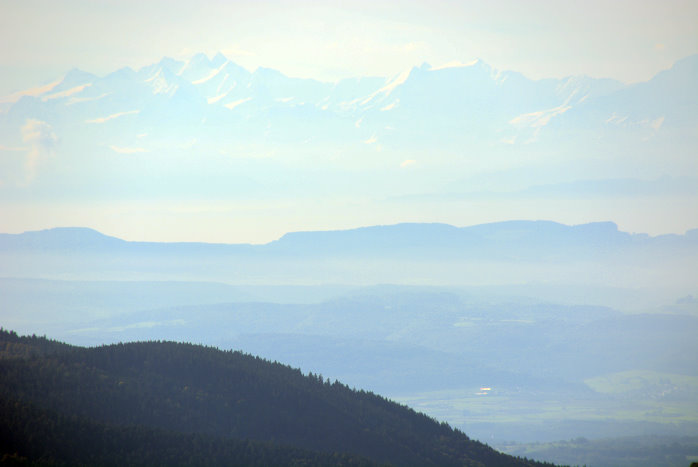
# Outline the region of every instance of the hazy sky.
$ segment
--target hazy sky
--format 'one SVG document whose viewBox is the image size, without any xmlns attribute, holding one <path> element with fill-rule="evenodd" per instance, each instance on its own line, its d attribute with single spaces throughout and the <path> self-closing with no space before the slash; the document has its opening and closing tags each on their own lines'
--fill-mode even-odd
<svg viewBox="0 0 698 467">
<path fill-rule="evenodd" d="M 480 58 L 497 69 L 518 71 L 533 79 L 574 75 L 614 78 L 627 83 L 645 81 L 682 58 L 698 52 L 698 1 L 650 1 L 626 0 L 573 2 L 561 0 L 449 1 L 282 1 L 171 1 L 150 0 L 86 1 L 0 0 L 0 97 L 59 79 L 74 66 L 101 76 L 125 66 L 136 68 L 157 62 L 163 56 L 187 59 L 197 52 L 220 53 L 250 70 L 262 66 L 279 70 L 290 76 L 332 80 L 353 76 L 393 76 L 425 61 L 434 66 Z M 625 230 L 657 234 L 697 227 L 696 198 L 669 203 L 657 199 L 641 203 L 633 199 L 552 200 L 542 203 L 526 201 L 464 200 L 396 202 L 387 191 L 381 198 L 346 193 L 329 198 L 302 195 L 272 200 L 231 201 L 227 199 L 182 200 L 124 197 L 107 201 L 87 196 L 78 202 L 64 200 L 64 193 L 37 190 L 32 184 L 37 162 L 36 141 L 53 146 L 61 139 L 44 121 L 26 120 L 19 142 L 0 141 L 0 156 L 16 166 L 24 156 L 29 171 L 24 187 L 12 188 L 26 198 L 20 202 L 0 193 L 0 232 L 15 232 L 69 225 L 90 227 L 131 240 L 182 240 L 266 242 L 288 231 L 350 227 L 401 222 L 443 222 L 464 225 L 515 218 L 549 219 L 572 224 L 600 220 L 614 220 Z M 636 169 L 623 158 L 623 171 L 608 176 L 646 178 L 663 174 L 682 175 L 679 165 L 654 173 L 651 163 Z M 100 162 L 82 166 L 79 178 L 60 155 L 48 161 L 88 185 Z M 127 157 L 143 157 L 143 164 L 153 164 L 145 152 Z M 420 171 L 420 164 L 412 164 L 407 170 Z M 425 177 L 413 175 L 416 187 Z M 588 173 L 593 162 L 581 161 Z M 412 156 L 397 160 L 414 163 Z M 342 175 L 351 186 L 351 174 Z"/>
<path fill-rule="evenodd" d="M 644 81 L 682 57 L 698 52 L 698 1 L 656 1 L 626 0 L 573 2 L 557 0 L 533 1 L 320 1 L 132 1 L 80 1 L 0 0 L 0 93 L 6 93 L 54 79 L 74 66 L 100 75 L 124 66 L 137 67 L 151 63 L 161 56 L 186 57 L 199 50 L 211 54 L 219 51 L 248 69 L 263 66 L 281 70 L 288 75 L 329 80 L 358 75 L 391 75 L 426 61 L 435 66 L 456 60 L 467 61 L 479 57 L 499 69 L 514 69 L 534 78 L 585 74 L 595 77 L 611 77 L 625 82 Z"/>
</svg>

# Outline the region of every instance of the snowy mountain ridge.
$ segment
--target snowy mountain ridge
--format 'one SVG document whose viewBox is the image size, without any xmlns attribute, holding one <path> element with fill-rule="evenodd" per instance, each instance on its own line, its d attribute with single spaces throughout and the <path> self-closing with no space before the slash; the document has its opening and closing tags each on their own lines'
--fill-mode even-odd
<svg viewBox="0 0 698 467">
<path fill-rule="evenodd" d="M 261 67 L 252 72 L 218 54 L 211 58 L 201 53 L 184 62 L 167 57 L 137 70 L 123 68 L 101 77 L 78 69 L 70 70 L 61 81 L 0 99 L 0 151 L 18 155 L 6 161 L 4 171 L 21 184 L 34 179 L 33 158 L 58 153 L 77 159 L 140 154 L 149 158 L 181 156 L 192 161 L 224 155 L 240 158 L 294 160 L 306 165 L 330 165 L 335 169 L 361 165 L 367 169 L 414 166 L 414 159 L 435 171 L 446 170 L 446 181 L 456 182 L 458 172 L 496 171 L 504 167 L 546 164 L 559 174 L 530 181 L 541 184 L 558 183 L 566 178 L 560 162 L 580 160 L 594 154 L 605 159 L 604 165 L 585 164 L 579 179 L 620 178 L 650 179 L 659 175 L 681 176 L 694 170 L 698 100 L 693 83 L 698 82 L 698 55 L 688 57 L 644 83 L 628 85 L 612 80 L 577 76 L 560 79 L 532 80 L 517 72 L 496 70 L 481 60 L 435 67 L 425 63 L 390 78 L 370 77 L 344 79 L 334 83 L 289 77 L 276 70 Z M 444 176 L 434 176 L 426 189 L 434 191 L 434 183 L 443 186 Z M 36 137 L 32 128 L 38 124 L 47 133 Z M 18 158 L 20 150 L 27 152 L 24 163 Z M 113 163 L 119 167 L 125 164 L 116 158 Z M 400 189 L 406 193 L 419 188 Z"/>
</svg>

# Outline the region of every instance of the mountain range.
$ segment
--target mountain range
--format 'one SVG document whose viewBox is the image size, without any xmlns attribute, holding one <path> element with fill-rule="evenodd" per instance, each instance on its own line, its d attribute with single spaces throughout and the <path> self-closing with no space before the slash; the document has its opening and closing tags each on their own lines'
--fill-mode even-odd
<svg viewBox="0 0 698 467">
<path fill-rule="evenodd" d="M 695 141 L 698 100 L 693 88 L 698 76 L 698 55 L 687 57 L 646 82 L 627 85 L 613 80 L 576 76 L 559 79 L 532 80 L 517 72 L 496 70 L 483 61 L 437 67 L 422 64 L 391 78 L 367 77 L 347 79 L 332 83 L 288 77 L 274 69 L 258 68 L 253 73 L 218 54 L 211 59 L 200 53 L 185 61 L 168 58 L 136 70 L 124 68 L 101 77 L 75 68 L 60 79 L 40 88 L 22 91 L 0 99 L 0 140 L 5 151 L 27 145 L 27 122 L 37 121 L 47 124 L 45 136 L 38 143 L 70 153 L 86 164 L 98 154 L 136 155 L 146 153 L 175 155 L 184 151 L 190 154 L 262 158 L 282 156 L 282 160 L 295 160 L 304 153 L 305 163 L 350 165 L 358 157 L 366 164 L 405 163 L 416 153 L 426 154 L 436 167 L 456 157 L 473 165 L 492 164 L 513 158 L 528 164 L 542 157 L 569 160 L 583 155 L 582 149 L 617 156 L 618 147 L 635 154 L 636 163 L 648 154 L 671 151 L 671 158 L 683 160 Z M 245 183 L 243 176 L 234 183 Z M 680 171 L 668 175 L 686 175 Z"/>
<path fill-rule="evenodd" d="M 664 247 L 694 249 L 698 247 L 698 229 L 689 230 L 683 235 L 670 234 L 657 236 L 619 231 L 614 222 L 598 222 L 570 226 L 550 221 L 520 221 L 500 222 L 463 227 L 434 223 L 410 223 L 371 226 L 346 230 L 291 232 L 268 244 L 221 244 L 186 242 L 179 243 L 127 241 L 105 235 L 92 229 L 63 227 L 15 234 L 0 233 L 0 251 L 67 251 L 84 252 L 104 250 L 168 252 L 226 252 L 232 254 L 250 252 L 283 256 L 296 255 L 304 257 L 319 255 L 345 256 L 373 254 L 390 257 L 396 255 L 418 256 L 425 255 L 434 256 L 440 249 L 450 256 L 463 254 L 494 259 L 516 259 L 528 255 L 532 259 L 543 259 L 561 254 L 559 250 L 572 253 L 580 249 L 595 250 L 601 248 L 611 249 Z"/>
<path fill-rule="evenodd" d="M 219 53 L 211 59 L 199 53 L 186 62 L 164 57 L 160 62 L 135 70 L 124 68 L 102 77 L 77 69 L 71 70 L 60 80 L 42 88 L 6 97 L 3 104 L 5 129 L 23 124 L 26 118 L 38 118 L 99 131 L 102 126 L 120 129 L 125 137 L 129 129 L 156 130 L 166 124 L 194 125 L 189 131 L 209 133 L 256 127 L 260 136 L 283 140 L 293 135 L 301 141 L 308 137 L 321 138 L 340 132 L 348 141 L 362 138 L 391 139 L 393 134 L 415 133 L 414 137 L 439 129 L 440 134 L 453 128 L 484 128 L 495 134 L 508 128 L 514 134 L 539 131 L 550 124 L 560 130 L 576 126 L 589 129 L 601 126 L 648 129 L 692 127 L 695 123 L 697 98 L 691 91 L 698 71 L 698 56 L 687 57 L 645 83 L 626 85 L 613 80 L 584 77 L 532 80 L 516 72 L 496 70 L 481 60 L 436 68 L 424 63 L 389 79 L 369 77 L 343 80 L 333 83 L 287 77 L 276 70 L 261 68 L 251 72 L 235 64 Z"/>
<path fill-rule="evenodd" d="M 441 222 L 461 224 L 520 218 L 546 218 L 571 223 L 613 219 L 626 228 L 642 232 L 680 232 L 695 227 L 698 197 L 697 104 L 693 83 L 698 81 L 698 55 L 687 57 L 646 82 L 631 84 L 582 76 L 535 80 L 513 71 L 496 70 L 482 60 L 443 67 L 422 64 L 391 78 L 361 77 L 333 82 L 294 78 L 264 67 L 250 72 L 219 54 L 212 58 L 199 54 L 185 61 L 168 58 L 136 70 L 127 67 L 102 76 L 76 69 L 43 87 L 0 98 L 0 195 L 10 230 L 84 224 L 104 231 L 117 223 L 120 236 L 147 226 L 151 239 L 201 239 L 222 242 L 232 233 L 234 241 L 269 241 L 288 231 L 405 222 Z"/>
<path fill-rule="evenodd" d="M 691 230 L 682 235 L 650 235 L 622 232 L 612 221 L 569 226 L 549 221 L 510 221 L 464 227 L 441 224 L 397 224 L 336 231 L 294 232 L 266 244 L 223 244 L 146 242 L 126 241 L 85 228 L 57 228 L 19 234 L 0 234 L 0 275 L 7 277 L 31 277 L 51 279 L 114 280 L 207 280 L 250 285 L 299 285 L 324 284 L 367 285 L 381 283 L 445 285 L 494 285 L 538 282 L 561 285 L 645 288 L 649 290 L 670 289 L 673 297 L 693 293 L 698 261 L 698 230 Z"/>
</svg>

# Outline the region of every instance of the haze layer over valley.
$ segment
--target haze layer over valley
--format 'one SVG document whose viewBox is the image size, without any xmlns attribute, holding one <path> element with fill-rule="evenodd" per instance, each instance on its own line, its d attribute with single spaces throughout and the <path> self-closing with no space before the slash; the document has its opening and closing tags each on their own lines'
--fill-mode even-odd
<svg viewBox="0 0 698 467">
<path fill-rule="evenodd" d="M 207 464 L 207 450 L 266 466 L 270 457 L 308 463 L 426 465 L 508 465 L 513 459 L 483 446 L 477 439 L 507 453 L 570 465 L 679 467 L 698 459 L 698 58 L 695 4 L 688 2 L 493 2 L 246 2 L 114 2 L 94 4 L 35 1 L 0 2 L 0 102 L 0 373 L 13 376 L 0 383 L 0 459 L 21 462 L 73 462 L 111 452 L 87 449 L 52 457 L 53 445 L 80 444 L 68 432 L 90 433 L 93 440 L 122 439 L 141 444 L 143 458 L 159 458 L 146 439 L 178 445 L 167 456 L 183 465 L 185 446 L 198 445 L 198 464 Z M 62 438 L 35 434 L 59 425 Z"/>
<path fill-rule="evenodd" d="M 0 236 L 4 312 L 3 325 L 22 332 L 43 333 L 77 345 L 92 345 L 123 341 L 159 339 L 202 343 L 226 349 L 240 349 L 392 397 L 460 428 L 478 439 L 499 443 L 656 434 L 668 436 L 696 435 L 698 416 L 694 409 L 698 380 L 695 343 L 698 248 L 696 233 L 653 237 L 621 232 L 611 223 L 567 226 L 550 222 L 518 221 L 458 228 L 448 225 L 408 224 L 343 231 L 291 233 L 267 245 L 127 242 L 86 229 L 59 229 Z"/>
</svg>

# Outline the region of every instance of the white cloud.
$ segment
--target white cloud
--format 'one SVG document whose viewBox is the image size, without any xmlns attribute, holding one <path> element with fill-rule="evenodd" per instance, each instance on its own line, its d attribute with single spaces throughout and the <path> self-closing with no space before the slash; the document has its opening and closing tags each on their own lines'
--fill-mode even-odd
<svg viewBox="0 0 698 467">
<path fill-rule="evenodd" d="M 8 146 L 0 145 L 0 151 L 18 152 L 22 152 L 27 150 L 29 148 L 25 147 L 12 147 Z"/>
<path fill-rule="evenodd" d="M 112 145 L 109 148 L 115 152 L 122 154 L 131 154 L 148 152 L 146 149 L 138 147 L 120 147 Z"/>
<path fill-rule="evenodd" d="M 26 155 L 26 175 L 27 181 L 31 181 L 35 176 L 37 167 L 42 157 L 53 155 L 58 139 L 51 125 L 45 122 L 34 119 L 27 119 L 24 126 L 21 127 L 22 140 L 30 145 Z"/>
<path fill-rule="evenodd" d="M 605 120 L 605 123 L 609 123 L 620 124 L 628 120 L 628 116 L 620 116 L 618 115 L 614 112 L 609 118 Z"/>
<path fill-rule="evenodd" d="M 605 123 L 610 124 L 621 125 L 627 127 L 631 127 L 650 128 L 657 131 L 661 128 L 665 119 L 665 116 L 662 116 L 654 120 L 645 119 L 641 120 L 630 120 L 628 116 L 620 116 L 615 113 L 613 113 L 610 117 L 605 120 Z"/>
<path fill-rule="evenodd" d="M 380 109 L 380 111 L 386 111 L 390 110 L 394 108 L 398 105 L 399 101 L 399 99 L 397 99 L 390 104 Z"/>
<path fill-rule="evenodd" d="M 469 62 L 461 62 L 458 60 L 454 60 L 437 67 L 432 67 L 430 71 L 435 71 L 452 68 L 459 68 L 472 66 L 477 64 L 479 60 L 476 59 Z"/>
<path fill-rule="evenodd" d="M 522 127 L 539 128 L 547 125 L 552 118 L 562 114 L 571 108 L 570 106 L 563 106 L 565 105 L 554 108 L 520 115 L 510 120 L 510 124 L 517 127 Z"/>
<path fill-rule="evenodd" d="M 374 92 L 361 102 L 360 105 L 366 105 L 377 96 L 382 95 L 387 98 L 394 90 L 405 82 L 408 78 L 412 69 L 408 69 L 403 71 L 394 78 L 388 82 L 388 84 Z"/>
<path fill-rule="evenodd" d="M 103 123 L 107 121 L 127 115 L 137 114 L 141 111 L 139 110 L 133 110 L 129 111 L 121 112 L 104 117 L 94 119 L 86 120 L 85 123 Z"/>
<path fill-rule="evenodd" d="M 190 149 L 196 145 L 197 143 L 197 138 L 193 138 L 185 142 L 178 146 L 181 149 Z"/>
<path fill-rule="evenodd" d="M 363 141 L 366 144 L 373 144 L 377 142 L 377 138 L 375 134 L 368 139 Z"/>
<path fill-rule="evenodd" d="M 69 106 L 85 102 L 89 102 L 99 100 L 111 94 L 111 92 L 107 92 L 97 96 L 87 97 L 71 97 L 65 104 Z"/>
<path fill-rule="evenodd" d="M 250 57 L 255 56 L 255 53 L 241 48 L 233 45 L 225 48 L 221 50 L 222 54 L 228 57 L 236 56 L 237 57 Z"/>
<path fill-rule="evenodd" d="M 26 90 L 20 91 L 14 93 L 0 98 L 0 102 L 9 102 L 13 103 L 18 101 L 21 97 L 28 96 L 35 97 L 50 91 L 60 83 L 60 81 L 56 81 L 46 85 Z"/>
<path fill-rule="evenodd" d="M 423 50 L 427 49 L 426 45 L 422 42 L 417 42 L 413 41 L 403 45 L 401 48 L 402 52 L 407 53 L 415 52 L 415 51 L 419 50 Z"/>
<path fill-rule="evenodd" d="M 663 116 L 655 120 L 650 123 L 650 126 L 655 130 L 659 130 L 663 123 L 665 119 L 665 117 Z"/>
<path fill-rule="evenodd" d="M 70 89 L 58 92 L 48 95 L 42 97 L 42 100 L 45 102 L 49 100 L 62 98 L 71 96 L 77 94 L 81 92 L 88 87 L 92 86 L 92 83 L 87 83 L 72 88 Z"/>
<path fill-rule="evenodd" d="M 225 104 L 225 107 L 231 110 L 240 105 L 253 99 L 249 97 L 247 98 L 246 98 L 234 101 L 227 104 Z"/>
<path fill-rule="evenodd" d="M 213 104 L 219 101 L 224 98 L 228 95 L 230 91 L 226 91 L 226 92 L 220 94 L 216 96 L 207 98 L 207 103 L 209 104 Z"/>
<path fill-rule="evenodd" d="M 402 168 L 406 168 L 412 166 L 416 164 L 416 161 L 411 159 L 409 159 L 404 161 L 400 164 L 401 169 Z"/>
</svg>

